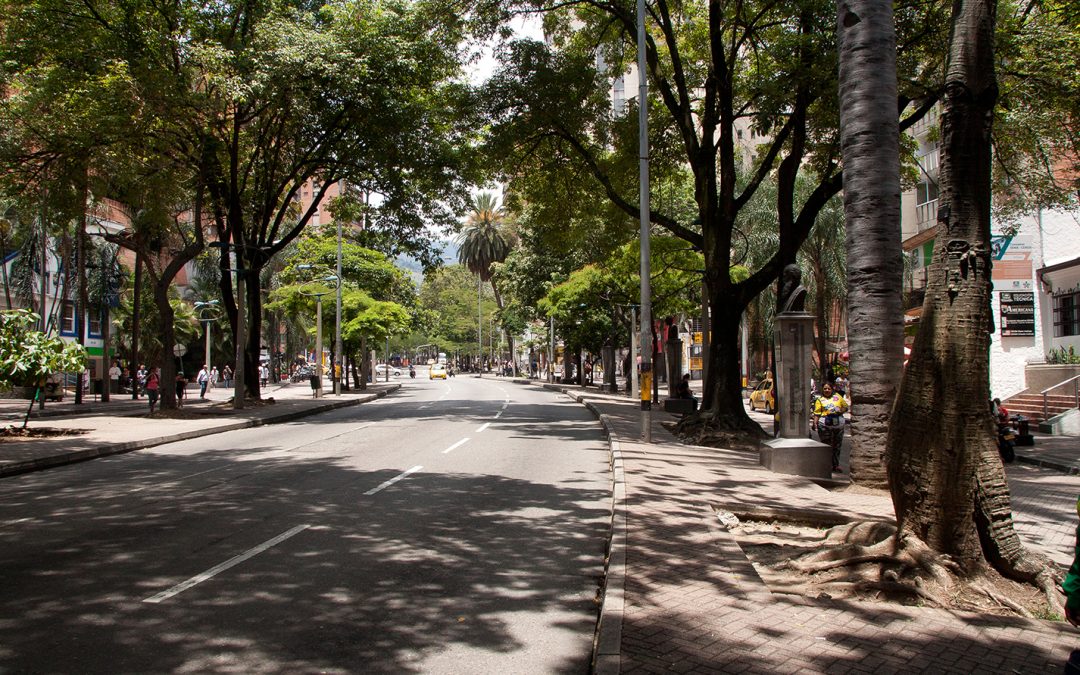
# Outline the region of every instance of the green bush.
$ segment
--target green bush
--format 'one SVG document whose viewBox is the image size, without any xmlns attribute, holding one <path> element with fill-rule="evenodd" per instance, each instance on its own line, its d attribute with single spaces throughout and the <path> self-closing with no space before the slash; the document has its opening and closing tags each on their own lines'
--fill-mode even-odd
<svg viewBox="0 0 1080 675">
<path fill-rule="evenodd" d="M 14 386 L 33 386 L 43 384 L 48 375 L 55 372 L 77 372 L 85 369 L 87 360 L 86 352 L 79 344 L 66 342 L 58 337 L 46 335 L 35 329 L 39 317 L 26 309 L 0 311 L 0 388 L 9 389 Z"/>
<path fill-rule="evenodd" d="M 1046 356 L 1046 362 L 1049 364 L 1080 364 L 1080 354 L 1077 354 L 1073 346 L 1070 345 L 1068 348 L 1062 347 L 1050 350 Z"/>
</svg>

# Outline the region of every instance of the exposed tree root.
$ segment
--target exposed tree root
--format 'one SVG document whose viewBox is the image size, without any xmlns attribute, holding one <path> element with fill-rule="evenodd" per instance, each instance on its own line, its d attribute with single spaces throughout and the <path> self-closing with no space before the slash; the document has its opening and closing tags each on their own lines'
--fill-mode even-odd
<svg viewBox="0 0 1080 675">
<path fill-rule="evenodd" d="M 981 592 L 989 598 L 1000 605 L 1006 607 L 1027 618 L 1032 618 L 1032 614 L 1019 604 L 980 583 L 973 583 L 972 588 Z"/>
<path fill-rule="evenodd" d="M 833 582 L 821 585 L 816 589 L 833 596 L 851 597 L 862 596 L 871 592 L 882 592 L 893 595 L 917 597 L 933 606 L 943 608 L 949 606 L 942 603 L 941 598 L 925 590 L 917 584 L 883 581 L 856 581 L 854 582 Z"/>
<path fill-rule="evenodd" d="M 750 556 L 763 579 L 775 592 L 794 593 L 817 597 L 824 596 L 923 604 L 945 608 L 1026 616 L 1046 614 L 1047 608 L 1034 587 L 1006 580 L 987 568 L 968 574 L 950 557 L 931 550 L 922 540 L 909 534 L 898 534 L 894 526 L 880 522 L 847 523 L 827 530 L 789 523 L 744 521 L 734 529 L 737 539 Z"/>
<path fill-rule="evenodd" d="M 758 424 L 744 414 L 726 414 L 722 415 L 710 410 L 704 410 L 684 416 L 674 427 L 673 433 L 685 443 L 693 445 L 739 449 L 756 450 L 760 441 L 769 437 Z"/>
</svg>

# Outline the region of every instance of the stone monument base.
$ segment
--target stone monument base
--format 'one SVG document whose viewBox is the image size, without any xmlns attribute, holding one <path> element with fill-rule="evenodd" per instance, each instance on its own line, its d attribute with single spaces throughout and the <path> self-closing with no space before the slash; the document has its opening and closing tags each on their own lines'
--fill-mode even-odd
<svg viewBox="0 0 1080 675">
<path fill-rule="evenodd" d="M 832 479 L 832 452 L 830 446 L 815 440 L 805 438 L 776 438 L 763 442 L 759 452 L 759 463 L 774 472 L 826 479 Z"/>
</svg>

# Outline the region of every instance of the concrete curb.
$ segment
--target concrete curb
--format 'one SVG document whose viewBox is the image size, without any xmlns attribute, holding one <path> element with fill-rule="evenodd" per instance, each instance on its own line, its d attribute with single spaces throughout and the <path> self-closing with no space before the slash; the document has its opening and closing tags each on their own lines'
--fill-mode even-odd
<svg viewBox="0 0 1080 675">
<path fill-rule="evenodd" d="M 1080 467 L 1059 462 L 1052 460 L 1041 459 L 1036 457 L 1027 456 L 1018 452 L 1016 455 L 1016 461 L 1027 464 L 1060 472 L 1066 475 L 1075 475 L 1080 474 Z"/>
<path fill-rule="evenodd" d="M 368 402 L 383 397 L 401 387 L 399 383 L 389 388 L 378 392 L 344 400 L 331 402 L 303 410 L 290 412 L 203 429 L 198 429 L 185 432 L 124 443 L 112 444 L 105 444 L 75 452 L 12 463 L 5 466 L 0 466 L 0 478 L 17 475 L 129 452 L 165 444 L 237 430 L 287 422 L 323 412 Z"/>
<path fill-rule="evenodd" d="M 617 675 L 621 670 L 621 650 L 622 630 L 625 607 L 627 516 L 625 477 L 620 445 L 614 434 L 614 426 L 607 415 L 601 413 L 596 406 L 565 386 L 519 379 L 514 379 L 513 384 L 534 385 L 552 391 L 568 395 L 593 413 L 601 423 L 609 444 L 609 464 L 612 474 L 612 511 L 608 534 L 603 580 L 591 662 L 591 672 L 597 675 Z"/>
<path fill-rule="evenodd" d="M 608 554 L 605 561 L 605 571 L 592 660 L 592 672 L 598 675 L 618 674 L 621 670 L 621 651 L 622 629 L 625 606 L 627 516 L 626 509 L 626 489 L 620 443 L 609 435 L 613 491 L 611 525 L 609 531 Z M 610 428 L 610 422 L 602 415 L 601 421 L 605 428 Z"/>
</svg>

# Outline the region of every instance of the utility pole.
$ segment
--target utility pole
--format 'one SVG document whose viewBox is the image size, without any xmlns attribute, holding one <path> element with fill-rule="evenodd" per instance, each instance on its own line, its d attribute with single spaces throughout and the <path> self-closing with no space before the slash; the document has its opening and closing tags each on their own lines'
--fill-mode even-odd
<svg viewBox="0 0 1080 675">
<path fill-rule="evenodd" d="M 649 236 L 651 216 L 650 211 L 648 117 L 646 39 L 645 23 L 646 15 L 645 0 L 637 0 L 637 35 L 639 92 L 638 96 L 639 124 L 640 229 L 640 286 L 642 359 L 641 364 L 641 382 L 642 438 L 645 443 L 651 443 L 652 360 L 651 337 L 651 316 L 650 241 Z"/>
<path fill-rule="evenodd" d="M 342 332 L 342 267 L 342 233 L 341 220 L 337 218 L 337 247 L 336 274 L 338 281 L 336 292 L 336 308 L 335 341 L 333 369 L 334 394 L 340 397 L 342 389 L 341 377 L 344 371 Z M 342 184 L 342 191 L 345 185 Z"/>
</svg>

